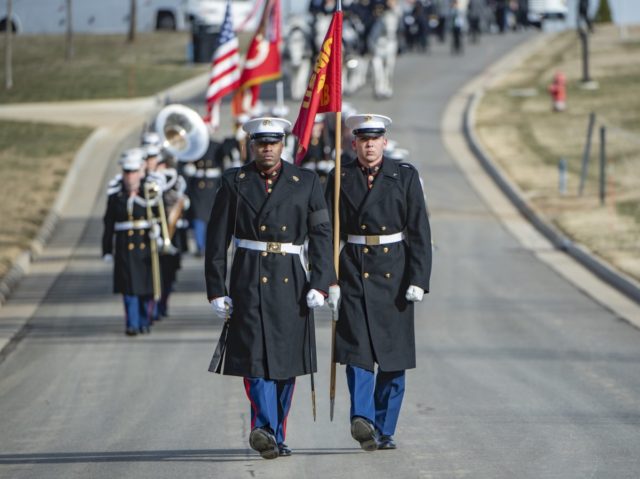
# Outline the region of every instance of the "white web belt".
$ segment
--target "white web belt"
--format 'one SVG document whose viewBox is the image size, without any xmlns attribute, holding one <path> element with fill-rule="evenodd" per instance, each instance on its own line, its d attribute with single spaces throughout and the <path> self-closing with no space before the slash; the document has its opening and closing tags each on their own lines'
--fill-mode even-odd
<svg viewBox="0 0 640 479">
<path fill-rule="evenodd" d="M 396 234 L 384 235 L 348 235 L 347 240 L 348 243 L 363 245 L 369 245 L 367 246 L 395 243 L 403 241 L 405 237 L 404 232 L 394 233 Z"/>
</svg>

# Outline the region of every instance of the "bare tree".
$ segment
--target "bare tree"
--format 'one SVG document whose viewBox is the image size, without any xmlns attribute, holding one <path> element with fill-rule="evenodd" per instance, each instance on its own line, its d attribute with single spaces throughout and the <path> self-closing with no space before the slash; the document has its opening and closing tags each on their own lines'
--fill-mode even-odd
<svg viewBox="0 0 640 479">
<path fill-rule="evenodd" d="M 66 17 L 67 23 L 66 34 L 66 38 L 65 59 L 69 60 L 74 57 L 73 34 L 72 7 L 72 0 L 66 0 Z"/>
<path fill-rule="evenodd" d="M 127 40 L 128 43 L 133 43 L 135 39 L 136 33 L 137 8 L 137 0 L 130 0 L 129 30 Z"/>
<path fill-rule="evenodd" d="M 7 0 L 7 18 L 5 28 L 6 32 L 5 51 L 5 89 L 9 90 L 13 87 L 12 66 L 12 39 L 13 33 L 12 10 L 12 0 Z"/>
</svg>

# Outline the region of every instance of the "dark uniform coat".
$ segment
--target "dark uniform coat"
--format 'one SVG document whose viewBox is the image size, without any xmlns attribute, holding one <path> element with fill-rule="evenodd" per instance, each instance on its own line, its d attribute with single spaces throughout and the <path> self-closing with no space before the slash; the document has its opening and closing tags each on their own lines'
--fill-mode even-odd
<svg viewBox="0 0 640 479">
<path fill-rule="evenodd" d="M 143 197 L 142 188 L 137 197 L 130 197 L 123 187 L 121 182 L 110 185 L 106 211 L 103 218 L 104 228 L 102 240 L 102 254 L 114 254 L 113 292 L 128 295 L 153 295 L 152 276 L 149 233 L 149 229 L 132 229 L 115 232 L 115 223 L 129 221 L 147 221 L 147 215 L 146 204 Z"/>
<path fill-rule="evenodd" d="M 336 331 L 336 361 L 373 371 L 375 361 L 383 371 L 397 371 L 415 367 L 414 305 L 404 298 L 409 285 L 419 286 L 428 292 L 431 267 L 431 247 L 430 230 L 423 193 L 417 170 L 409 164 L 385 158 L 370 191 L 367 185 L 367 180 L 356 161 L 342 165 L 340 208 L 340 236 L 346 241 L 347 235 L 386 235 L 405 232 L 405 241 L 383 245 L 369 246 L 346 243 L 340 254 L 339 269 L 339 284 L 341 288 L 341 301 Z M 335 170 L 328 179 L 327 198 L 332 209 Z"/>
<path fill-rule="evenodd" d="M 220 182 L 221 166 L 217 161 L 217 157 L 216 153 L 219 147 L 219 143 L 211 141 L 207 150 L 201 159 L 195 162 L 196 172 L 194 175 L 186 178 L 187 184 L 187 195 L 189 196 L 191 205 L 187 216 L 191 219 L 197 219 L 207 222 L 209 218 L 214 198 Z M 216 176 L 212 176 L 214 171 Z"/>
<path fill-rule="evenodd" d="M 331 254 L 331 227 L 322 188 L 315 173 L 282 161 L 282 170 L 271 194 L 266 194 L 265 183 L 253 162 L 242 167 L 228 170 L 224 173 L 219 191 L 216 196 L 208 228 L 205 261 L 205 273 L 208 299 L 229 295 L 233 301 L 233 311 L 230 321 L 225 362 L 223 374 L 274 379 L 284 379 L 309 373 L 315 369 L 315 343 L 312 318 L 307 319 L 306 295 L 310 288 L 326 292 L 330 284 L 336 283 Z M 310 280 L 308 281 L 299 256 L 295 254 L 269 253 L 240 248 L 235 249 L 228 290 L 225 285 L 227 251 L 232 235 L 241 239 L 301 244 L 308 238 L 309 244 Z"/>
</svg>

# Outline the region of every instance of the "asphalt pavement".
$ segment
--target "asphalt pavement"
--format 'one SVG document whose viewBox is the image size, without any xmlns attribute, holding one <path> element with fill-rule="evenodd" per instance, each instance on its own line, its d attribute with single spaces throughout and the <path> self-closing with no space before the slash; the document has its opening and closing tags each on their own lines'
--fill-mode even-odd
<svg viewBox="0 0 640 479">
<path fill-rule="evenodd" d="M 462 121 L 453 105 L 465 85 L 515 46 L 534 37 L 534 33 L 484 37 L 479 45 L 468 46 L 464 57 L 450 56 L 448 46 L 435 44 L 431 55 L 409 53 L 398 60 L 393 100 L 377 102 L 367 87 L 349 100 L 361 112 L 382 112 L 395 120 L 388 136 L 411 151 L 411 159 L 424 178 L 436 247 L 431 292 L 416 310 L 418 368 L 408 373 L 407 391 L 396 437 L 397 451 L 362 452 L 349 435 L 349 404 L 343 368 L 339 366 L 335 421 L 328 420 L 329 319 L 326 311 L 319 313 L 317 332 L 320 372 L 315 376 L 319 414 L 315 424 L 311 416 L 309 377 L 299 377 L 286 437 L 294 456 L 265 462 L 248 448 L 249 408 L 240 379 L 213 375 L 206 371 L 221 324 L 211 314 L 205 298 L 201 260 L 187 256 L 170 309 L 171 316 L 155 326 L 150 336 L 127 338 L 123 333 L 121 298 L 111 294 L 111 268 L 100 261 L 101 216 L 105 205 L 104 188 L 94 188 L 89 215 L 65 218 L 27 276 L 0 312 L 2 328 L 26 314 L 32 317 L 0 361 L 0 478 L 83 477 L 100 478 L 248 477 L 553 478 L 613 477 L 634 479 L 640 475 L 640 331 L 554 266 L 557 252 L 528 232 L 523 236 L 515 213 L 500 213 L 478 185 L 484 173 L 467 165 L 458 139 Z M 96 180 L 100 185 L 116 168 L 112 160 Z M 136 139 L 123 134 L 122 145 Z"/>
</svg>

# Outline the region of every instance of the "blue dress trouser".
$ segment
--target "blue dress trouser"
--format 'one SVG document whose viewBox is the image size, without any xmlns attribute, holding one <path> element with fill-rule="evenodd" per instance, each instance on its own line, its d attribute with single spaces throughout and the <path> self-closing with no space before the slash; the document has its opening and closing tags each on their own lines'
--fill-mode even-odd
<svg viewBox="0 0 640 479">
<path fill-rule="evenodd" d="M 275 436 L 278 444 L 282 444 L 285 441 L 287 417 L 290 409 L 295 383 L 295 377 L 284 380 L 273 380 L 261 378 L 244 378 L 245 390 L 251 404 L 251 430 L 259 427 L 271 429 Z"/>
<path fill-rule="evenodd" d="M 380 435 L 390 436 L 394 434 L 399 416 L 405 389 L 405 370 L 399 371 L 386 372 L 379 369 L 377 373 L 354 366 L 346 365 L 347 381 L 350 393 L 351 401 L 350 417 L 360 416 L 365 418 L 373 424 Z"/>
<path fill-rule="evenodd" d="M 197 247 L 198 253 L 204 254 L 205 250 L 206 242 L 207 224 L 204 220 L 198 219 L 192 219 L 191 224 L 193 229 L 194 237 Z"/>
<path fill-rule="evenodd" d="M 139 331 L 150 326 L 150 318 L 153 316 L 154 302 L 151 297 L 146 296 L 128 295 L 123 295 L 123 299 L 125 311 L 126 327 L 128 329 Z"/>
</svg>

